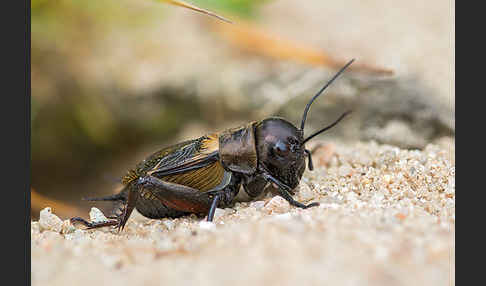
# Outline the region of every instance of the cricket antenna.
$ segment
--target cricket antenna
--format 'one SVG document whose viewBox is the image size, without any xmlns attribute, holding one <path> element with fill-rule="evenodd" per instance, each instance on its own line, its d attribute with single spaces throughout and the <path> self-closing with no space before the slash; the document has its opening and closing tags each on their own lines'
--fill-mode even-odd
<svg viewBox="0 0 486 286">
<path fill-rule="evenodd" d="M 168 3 L 173 5 L 182 7 L 202 13 L 216 18 L 225 22 L 230 23 L 232 24 L 233 22 L 211 11 L 204 9 L 198 7 L 178 0 L 165 0 L 165 2 L 169 2 Z"/>
<path fill-rule="evenodd" d="M 339 76 L 347 67 L 353 63 L 355 59 L 353 59 L 350 61 L 337 73 L 334 76 L 331 80 L 327 82 L 327 84 L 323 86 L 319 92 L 310 100 L 305 109 L 303 115 L 301 124 L 301 128 L 300 128 L 302 131 L 303 132 L 308 111 L 309 111 L 311 105 L 316 98 L 321 95 L 322 92 Z"/>
<path fill-rule="evenodd" d="M 352 112 L 353 111 L 348 111 L 344 113 L 343 113 L 337 120 L 328 126 L 324 127 L 324 128 L 314 133 L 305 139 L 304 140 L 302 143 L 302 145 L 306 143 L 306 142 L 310 140 L 314 137 L 327 130 L 328 130 L 333 127 L 339 122 L 346 116 Z"/>
</svg>

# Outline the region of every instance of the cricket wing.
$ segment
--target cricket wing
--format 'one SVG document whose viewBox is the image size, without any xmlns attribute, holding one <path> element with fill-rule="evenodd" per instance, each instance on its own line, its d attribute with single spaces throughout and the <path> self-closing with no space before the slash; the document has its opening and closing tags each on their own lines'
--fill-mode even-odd
<svg viewBox="0 0 486 286">
<path fill-rule="evenodd" d="M 218 153 L 219 144 L 217 134 L 212 134 L 167 147 L 153 154 L 143 161 L 134 169 L 129 171 L 127 175 L 123 179 L 123 183 L 126 185 L 139 177 L 150 175 L 160 178 L 170 175 L 186 172 L 204 167 L 219 160 Z"/>
<path fill-rule="evenodd" d="M 207 135 L 209 136 L 204 136 L 195 140 L 187 141 L 183 144 L 176 145 L 177 148 L 171 148 L 170 152 L 162 150 L 163 154 L 156 154 L 158 162 L 151 170 L 148 170 L 147 174 L 151 175 L 155 175 L 160 178 L 162 176 L 182 173 L 194 169 L 198 169 L 219 160 L 219 144 L 217 135 Z"/>
<path fill-rule="evenodd" d="M 151 169 L 146 172 L 147 175 L 151 175 L 165 181 L 190 187 L 200 192 L 205 192 L 213 189 L 216 187 L 220 188 L 222 184 L 227 185 L 229 182 L 225 176 L 225 171 L 219 160 L 219 138 L 217 134 L 211 134 L 195 140 L 185 142 L 175 146 L 177 148 L 170 148 L 170 152 L 163 150 L 155 154 L 155 158 L 159 158 L 158 162 Z"/>
<path fill-rule="evenodd" d="M 205 192 L 216 189 L 220 190 L 229 184 L 230 180 L 229 172 L 225 171 L 223 167 L 219 161 L 213 161 L 215 162 L 210 162 L 205 165 L 198 168 L 192 168 L 187 171 L 175 174 L 167 175 L 160 178 L 164 181 L 169 182 L 185 186 L 190 187 L 200 192 Z"/>
</svg>

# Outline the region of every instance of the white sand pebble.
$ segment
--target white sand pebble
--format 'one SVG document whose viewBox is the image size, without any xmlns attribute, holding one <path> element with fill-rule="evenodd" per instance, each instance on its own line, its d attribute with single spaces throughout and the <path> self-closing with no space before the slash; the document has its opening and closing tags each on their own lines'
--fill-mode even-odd
<svg viewBox="0 0 486 286">
<path fill-rule="evenodd" d="M 168 230 L 173 230 L 175 226 L 175 224 L 173 220 L 171 219 L 164 219 L 163 221 L 162 219 L 162 223 L 167 229 Z"/>
<path fill-rule="evenodd" d="M 64 236 L 65 239 L 68 240 L 78 240 L 87 239 L 87 238 L 84 233 L 84 231 L 79 229 L 75 229 L 73 232 L 67 233 Z"/>
<path fill-rule="evenodd" d="M 163 221 L 162 219 L 162 223 L 167 229 L 168 230 L 173 230 L 175 228 L 175 224 L 173 220 L 169 219 L 164 219 Z"/>
<path fill-rule="evenodd" d="M 66 220 L 62 222 L 61 231 L 62 234 L 68 234 L 72 233 L 77 229 L 71 224 L 70 220 Z"/>
<path fill-rule="evenodd" d="M 63 223 L 61 219 L 52 213 L 50 207 L 47 207 L 40 211 L 39 226 L 40 231 L 49 230 L 57 232 L 61 232 Z"/>
<path fill-rule="evenodd" d="M 284 213 L 289 211 L 290 209 L 290 204 L 283 198 L 279 196 L 275 196 L 263 207 L 264 211 L 268 213 Z"/>
<path fill-rule="evenodd" d="M 348 165 L 344 165 L 339 167 L 339 175 L 342 176 L 350 176 L 352 175 L 353 169 L 352 170 L 351 166 Z"/>
<path fill-rule="evenodd" d="M 304 202 L 310 201 L 311 200 L 315 198 L 315 194 L 307 184 L 303 183 L 302 182 L 299 186 L 299 190 L 298 190 L 297 194 L 299 201 Z"/>
<path fill-rule="evenodd" d="M 287 212 L 288 213 L 278 214 L 270 218 L 274 219 L 272 220 L 282 221 L 289 220 L 293 217 L 292 216 L 291 214 Z"/>
<path fill-rule="evenodd" d="M 220 208 L 216 208 L 214 215 L 213 221 L 216 221 L 217 220 L 226 214 L 226 211 L 225 210 Z"/>
<path fill-rule="evenodd" d="M 203 221 L 200 221 L 199 225 L 201 229 L 209 230 L 213 230 L 215 228 L 215 224 L 213 222 L 209 222 L 205 220 L 201 220 Z"/>
<path fill-rule="evenodd" d="M 265 202 L 263 201 L 254 201 L 250 203 L 250 207 L 254 207 L 257 210 L 259 210 L 263 208 L 265 204 Z"/>
<path fill-rule="evenodd" d="M 106 221 L 108 220 L 102 212 L 98 209 L 94 207 L 92 207 L 89 213 L 90 218 L 91 222 L 99 222 Z"/>
</svg>

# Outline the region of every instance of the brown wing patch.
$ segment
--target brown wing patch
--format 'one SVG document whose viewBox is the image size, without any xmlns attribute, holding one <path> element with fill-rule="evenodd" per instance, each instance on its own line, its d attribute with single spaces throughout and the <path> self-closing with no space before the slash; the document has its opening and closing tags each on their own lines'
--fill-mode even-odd
<svg viewBox="0 0 486 286">
<path fill-rule="evenodd" d="M 122 180 L 122 184 L 127 185 L 131 182 L 138 178 L 138 175 L 135 170 L 129 170 L 125 176 L 123 176 Z"/>
<path fill-rule="evenodd" d="M 223 179 L 224 175 L 224 167 L 217 161 L 204 167 L 186 172 L 179 174 L 170 175 L 160 178 L 165 181 L 179 184 L 194 188 L 202 192 L 210 190 L 220 184 Z"/>
<path fill-rule="evenodd" d="M 195 154 L 190 157 L 180 161 L 179 163 L 180 167 L 184 166 L 188 167 L 194 165 L 198 163 L 202 160 L 206 159 L 207 156 L 219 149 L 219 145 L 218 134 L 209 134 L 211 135 L 204 136 L 201 142 L 199 149 L 195 153 Z M 154 166 L 151 171 L 148 172 L 148 174 L 159 172 L 163 160 L 160 160 L 157 165 Z"/>
<path fill-rule="evenodd" d="M 219 150 L 219 145 L 218 134 L 214 133 L 197 139 L 187 141 L 171 146 L 165 148 L 153 154 L 139 164 L 136 168 L 131 170 L 122 178 L 122 182 L 126 185 L 135 180 L 140 176 L 151 175 L 161 172 L 167 171 L 171 169 L 176 169 L 184 167 L 189 167 L 200 163 Z"/>
<path fill-rule="evenodd" d="M 216 133 L 212 133 L 214 134 L 207 135 L 205 139 L 202 140 L 200 153 L 193 158 L 197 159 L 208 155 L 216 151 L 219 151 L 219 135 Z"/>
</svg>

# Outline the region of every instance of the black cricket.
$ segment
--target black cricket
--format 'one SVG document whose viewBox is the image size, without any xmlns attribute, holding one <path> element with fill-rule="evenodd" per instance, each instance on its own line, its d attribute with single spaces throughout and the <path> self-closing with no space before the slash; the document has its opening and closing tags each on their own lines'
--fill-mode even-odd
<svg viewBox="0 0 486 286">
<path fill-rule="evenodd" d="M 163 149 L 149 156 L 122 178 L 124 188 L 117 194 L 99 198 L 85 198 L 90 201 L 114 201 L 118 206 L 108 220 L 103 222 L 89 222 L 79 217 L 72 218 L 71 222 L 79 222 L 89 228 L 95 228 L 107 226 L 116 226 L 119 231 L 123 229 L 134 208 L 146 217 L 154 219 L 179 217 L 193 213 L 207 215 L 207 221 L 212 221 L 216 207 L 226 207 L 231 205 L 242 185 L 247 194 L 253 199 L 262 193 L 268 183 L 278 186 L 278 193 L 292 205 L 301 208 L 307 208 L 320 205 L 316 202 L 305 205 L 292 198 L 293 191 L 298 185 L 306 167 L 305 158 L 308 157 L 308 170 L 313 170 L 311 152 L 305 148 L 305 143 L 335 125 L 351 112 L 346 112 L 330 125 L 304 138 L 304 128 L 307 114 L 313 101 L 355 60 L 349 62 L 311 99 L 305 108 L 299 129 L 285 119 L 274 117 L 249 123 L 244 126 L 186 141 Z"/>
</svg>

